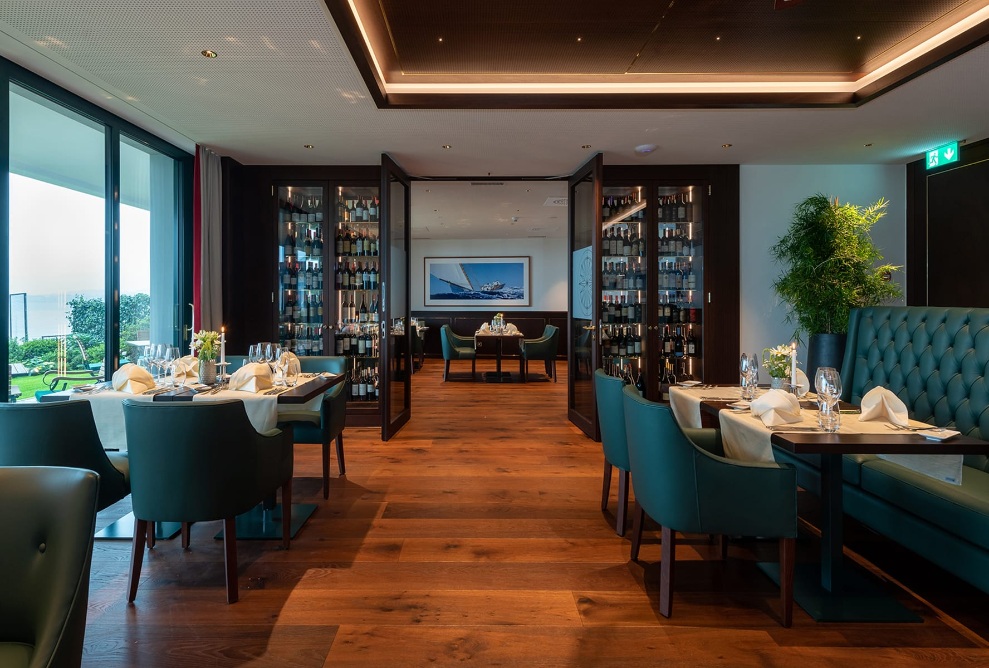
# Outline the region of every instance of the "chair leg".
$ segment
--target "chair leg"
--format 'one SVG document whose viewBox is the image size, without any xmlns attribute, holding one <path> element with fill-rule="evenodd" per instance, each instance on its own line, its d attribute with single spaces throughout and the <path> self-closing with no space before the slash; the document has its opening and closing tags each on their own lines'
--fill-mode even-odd
<svg viewBox="0 0 989 668">
<path fill-rule="evenodd" d="M 128 588 L 128 603 L 135 601 L 142 566 L 148 523 L 146 520 L 135 519 L 132 547 L 131 564 Z"/>
<path fill-rule="evenodd" d="M 227 598 L 228 605 L 237 602 L 239 593 L 238 588 L 237 560 L 236 537 L 236 517 L 224 518 L 224 555 L 226 582 Z"/>
<path fill-rule="evenodd" d="M 445 360 L 444 363 L 443 381 L 445 382 L 449 379 L 448 378 L 450 367 L 450 360 Z"/>
<path fill-rule="evenodd" d="M 793 612 L 793 586 L 795 559 L 795 538 L 780 538 L 780 577 L 782 612 L 782 626 L 787 628 L 791 627 Z"/>
<path fill-rule="evenodd" d="M 324 499 L 328 499 L 329 488 L 330 466 L 329 440 L 324 432 L 322 444 L 322 489 Z"/>
<path fill-rule="evenodd" d="M 344 447 L 343 434 L 342 432 L 336 436 L 336 450 L 338 462 L 338 467 L 340 476 L 344 476 L 346 474 L 344 454 Z"/>
<path fill-rule="evenodd" d="M 633 522 L 631 542 L 631 553 L 630 557 L 632 561 L 638 561 L 641 543 L 643 526 L 645 517 L 645 512 L 643 508 L 637 501 L 633 515 Z"/>
<path fill-rule="evenodd" d="M 156 544 L 156 523 L 153 521 L 148 521 L 146 524 L 147 528 L 146 535 L 146 545 L 148 549 L 153 549 Z"/>
<path fill-rule="evenodd" d="M 672 595 L 675 565 L 675 532 L 667 526 L 662 526 L 662 550 L 660 594 L 660 613 L 667 618 L 671 616 L 672 608 Z"/>
<path fill-rule="evenodd" d="M 628 507 L 630 472 L 619 469 L 620 473 L 616 517 L 616 532 L 618 536 L 624 536 L 625 532 Z"/>
<path fill-rule="evenodd" d="M 606 457 L 604 463 L 603 484 L 602 489 L 601 510 L 606 512 L 610 495 L 610 490 L 612 475 L 612 471 L 613 467 Z"/>
<path fill-rule="evenodd" d="M 556 384 L 557 380 L 556 359 L 554 358 L 550 361 L 550 365 L 552 373 L 553 382 Z"/>
<path fill-rule="evenodd" d="M 190 546 L 190 536 L 191 522 L 181 522 L 181 545 L 183 550 L 188 550 Z"/>
<path fill-rule="evenodd" d="M 520 370 L 521 382 L 527 382 L 528 368 L 528 359 L 520 356 Z"/>
<path fill-rule="evenodd" d="M 283 548 L 287 550 L 290 546 L 291 536 L 292 500 L 292 477 L 290 476 L 282 486 L 281 491 L 282 517 L 282 534 Z"/>
</svg>

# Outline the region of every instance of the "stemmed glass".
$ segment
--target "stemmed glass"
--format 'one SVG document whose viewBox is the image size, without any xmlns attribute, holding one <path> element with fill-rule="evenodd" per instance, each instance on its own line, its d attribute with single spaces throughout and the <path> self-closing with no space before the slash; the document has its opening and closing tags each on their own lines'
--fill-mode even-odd
<svg viewBox="0 0 989 668">
<path fill-rule="evenodd" d="M 815 388 L 819 398 L 819 414 L 818 421 L 821 428 L 828 432 L 836 432 L 840 426 L 840 412 L 835 408 L 842 391 L 842 383 L 839 372 L 834 367 L 819 367 L 815 375 Z"/>
<path fill-rule="evenodd" d="M 180 356 L 177 347 L 171 346 L 165 346 L 162 361 L 162 367 L 165 383 L 172 388 L 175 384 L 175 362 Z"/>
<path fill-rule="evenodd" d="M 154 351 L 152 359 L 153 364 L 157 370 L 155 374 L 156 385 L 159 383 L 164 370 L 163 366 L 166 348 L 165 344 L 156 344 L 154 347 Z"/>
<path fill-rule="evenodd" d="M 757 359 L 751 358 L 743 352 L 740 357 L 739 367 L 740 373 L 741 398 L 744 400 L 750 400 L 754 398 L 754 386 L 751 381 L 754 364 L 757 364 Z"/>
</svg>

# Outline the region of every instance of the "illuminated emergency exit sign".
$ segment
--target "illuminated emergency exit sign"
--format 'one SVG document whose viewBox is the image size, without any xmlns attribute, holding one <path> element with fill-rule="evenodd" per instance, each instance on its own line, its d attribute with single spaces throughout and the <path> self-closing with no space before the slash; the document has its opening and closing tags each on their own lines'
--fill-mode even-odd
<svg viewBox="0 0 989 668">
<path fill-rule="evenodd" d="M 958 142 L 956 141 L 927 151 L 927 169 L 932 169 L 958 161 Z"/>
</svg>

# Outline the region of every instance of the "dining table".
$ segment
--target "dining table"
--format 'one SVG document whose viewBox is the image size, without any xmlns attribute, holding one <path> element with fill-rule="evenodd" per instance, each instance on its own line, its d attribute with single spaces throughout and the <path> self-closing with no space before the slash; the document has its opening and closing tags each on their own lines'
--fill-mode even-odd
<svg viewBox="0 0 989 668">
<path fill-rule="evenodd" d="M 509 382 L 513 380 L 511 372 L 502 372 L 503 345 L 505 341 L 514 341 L 521 342 L 525 336 L 517 330 L 510 332 L 506 331 L 478 330 L 475 334 L 475 348 L 487 341 L 495 342 L 496 360 L 496 370 L 492 372 L 484 372 L 483 377 L 486 382 Z M 520 379 L 524 374 L 524 358 L 519 354 L 519 373 Z"/>
<path fill-rule="evenodd" d="M 126 451 L 123 405 L 123 399 L 159 402 L 241 400 L 252 424 L 259 433 L 278 427 L 280 413 L 319 410 L 325 391 L 346 380 L 346 374 L 323 373 L 302 374 L 296 386 L 276 386 L 254 392 L 226 389 L 224 385 L 209 386 L 193 383 L 175 386 L 160 385 L 141 394 L 116 391 L 107 382 L 44 395 L 41 402 L 84 400 L 90 401 L 99 435 L 106 451 Z M 276 540 L 281 538 L 281 506 L 270 500 L 236 517 L 238 539 Z M 134 516 L 129 513 L 96 534 L 96 538 L 129 540 L 133 538 Z M 295 536 L 315 510 L 317 505 L 292 503 L 291 536 Z M 174 538 L 182 528 L 176 523 L 156 523 L 156 538 L 164 540 Z M 290 429 L 290 423 L 282 428 Z M 222 538 L 222 531 L 216 536 Z"/>
<path fill-rule="evenodd" d="M 917 432 L 896 427 L 886 420 L 859 421 L 859 408 L 842 402 L 839 406 L 842 423 L 837 433 L 827 433 L 817 426 L 817 406 L 813 401 L 801 401 L 801 421 L 768 427 L 744 405 L 737 386 L 699 386 L 670 388 L 671 408 L 682 427 L 702 426 L 706 418 L 717 417 L 726 457 L 746 461 L 773 462 L 773 447 L 798 455 L 812 455 L 820 458 L 821 489 L 820 564 L 798 564 L 795 573 L 794 600 L 817 621 L 870 622 L 918 622 L 920 618 L 884 592 L 872 576 L 847 567 L 843 558 L 844 534 L 842 458 L 845 454 L 871 454 L 887 457 L 903 456 L 902 462 L 916 461 L 917 471 L 951 484 L 955 476 L 960 481 L 963 456 L 969 454 L 989 454 L 989 442 L 958 435 L 942 440 L 932 440 Z M 778 563 L 762 563 L 759 568 L 779 582 Z M 933 425 L 911 420 L 907 429 L 929 428 Z"/>
</svg>

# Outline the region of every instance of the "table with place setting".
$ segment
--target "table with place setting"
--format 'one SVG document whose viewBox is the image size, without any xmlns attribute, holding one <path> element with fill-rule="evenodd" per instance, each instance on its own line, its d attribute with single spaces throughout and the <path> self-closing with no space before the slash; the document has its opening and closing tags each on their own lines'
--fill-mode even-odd
<svg viewBox="0 0 989 668">
<path fill-rule="evenodd" d="M 475 348 L 479 342 L 491 341 L 495 343 L 496 357 L 496 372 L 485 372 L 484 377 L 486 382 L 512 382 L 512 372 L 502 372 L 502 365 L 504 341 L 512 341 L 521 342 L 525 336 L 511 324 L 503 327 L 491 328 L 484 322 L 481 327 L 475 334 Z M 519 368 L 520 378 L 524 373 L 524 358 L 520 357 L 520 364 Z"/>
</svg>

